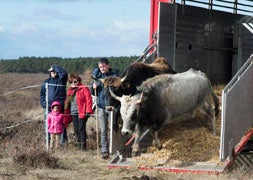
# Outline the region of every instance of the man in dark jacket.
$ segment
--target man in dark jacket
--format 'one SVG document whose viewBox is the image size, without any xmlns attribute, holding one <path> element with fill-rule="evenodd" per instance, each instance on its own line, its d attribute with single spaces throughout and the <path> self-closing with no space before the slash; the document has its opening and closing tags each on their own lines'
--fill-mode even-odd
<svg viewBox="0 0 253 180">
<path fill-rule="evenodd" d="M 109 113 L 106 109 L 107 102 L 106 101 L 106 91 L 105 91 L 102 83 L 98 81 L 92 83 L 92 95 L 95 95 L 95 90 L 96 92 L 97 98 L 97 102 L 98 110 L 97 108 L 98 114 L 98 118 L 100 122 L 101 136 L 101 153 L 102 159 L 107 159 L 109 158 L 108 145 L 109 147 L 108 138 L 108 123 Z M 93 69 L 93 76 L 100 79 L 101 78 L 105 78 L 111 76 L 117 76 L 117 73 L 113 71 L 110 67 L 110 66 L 109 62 L 107 58 L 101 58 L 98 62 L 98 68 Z"/>
<path fill-rule="evenodd" d="M 51 108 L 50 110 L 51 104 L 55 101 L 59 101 L 61 104 L 62 110 L 61 108 L 61 113 L 64 113 L 64 102 L 66 98 L 66 84 L 68 79 L 68 75 L 66 71 L 61 67 L 58 65 L 52 65 L 48 71 L 50 72 L 50 74 L 49 78 L 45 80 L 41 87 L 40 96 L 40 103 L 42 107 L 43 107 L 45 111 L 45 115 L 44 119 L 45 129 L 47 133 L 46 126 L 46 113 L 47 113 L 51 112 Z M 66 143 L 67 139 L 67 136 L 66 127 L 63 134 L 61 137 L 61 144 Z M 46 84 L 48 84 L 48 97 L 46 97 Z M 48 98 L 48 106 L 46 104 L 46 98 Z M 46 107 L 48 107 L 48 108 L 46 111 Z"/>
</svg>

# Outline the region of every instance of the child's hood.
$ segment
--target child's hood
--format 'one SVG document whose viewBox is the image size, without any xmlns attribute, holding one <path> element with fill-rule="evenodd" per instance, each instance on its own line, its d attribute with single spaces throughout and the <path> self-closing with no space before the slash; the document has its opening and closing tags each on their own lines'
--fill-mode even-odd
<svg viewBox="0 0 253 180">
<path fill-rule="evenodd" d="M 54 101 L 51 106 L 51 110 L 53 110 L 53 106 L 57 106 L 55 105 L 59 106 L 59 112 L 61 109 L 61 103 L 58 101 Z"/>
</svg>

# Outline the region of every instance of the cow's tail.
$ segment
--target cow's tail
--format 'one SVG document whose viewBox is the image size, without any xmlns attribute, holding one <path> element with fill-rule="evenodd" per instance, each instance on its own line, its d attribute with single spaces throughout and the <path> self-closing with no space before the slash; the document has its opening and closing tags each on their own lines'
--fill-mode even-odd
<svg viewBox="0 0 253 180">
<path fill-rule="evenodd" d="M 219 112 L 219 106 L 220 102 L 219 104 L 219 99 L 215 94 L 212 89 L 211 94 L 212 96 L 214 101 L 215 107 L 215 116 L 217 116 Z"/>
</svg>

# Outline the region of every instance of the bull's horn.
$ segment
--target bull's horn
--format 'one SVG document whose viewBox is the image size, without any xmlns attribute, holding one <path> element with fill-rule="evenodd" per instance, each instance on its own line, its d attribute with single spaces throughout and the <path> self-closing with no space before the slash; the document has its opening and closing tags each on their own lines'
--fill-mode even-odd
<svg viewBox="0 0 253 180">
<path fill-rule="evenodd" d="M 129 70 L 128 70 L 123 78 L 121 78 L 121 82 L 124 82 L 125 81 L 128 74 Z"/>
<path fill-rule="evenodd" d="M 91 78 L 97 81 L 99 81 L 104 84 L 104 82 L 105 80 L 101 78 L 97 78 L 93 76 L 91 76 Z"/>
<path fill-rule="evenodd" d="M 140 97 L 137 102 L 138 104 L 142 103 L 144 96 L 144 90 L 143 90 Z"/>
<path fill-rule="evenodd" d="M 111 89 L 110 84 L 109 86 L 109 91 L 112 97 L 117 100 L 120 101 L 121 99 L 121 97 L 120 96 L 116 96 L 112 90 Z"/>
</svg>

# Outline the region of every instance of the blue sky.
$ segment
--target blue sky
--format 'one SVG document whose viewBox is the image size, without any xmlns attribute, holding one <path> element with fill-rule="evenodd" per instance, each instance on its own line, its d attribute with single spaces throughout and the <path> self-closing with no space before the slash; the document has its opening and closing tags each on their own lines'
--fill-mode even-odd
<svg viewBox="0 0 253 180">
<path fill-rule="evenodd" d="M 150 0 L 0 0 L 0 59 L 4 59 L 17 58 L 25 56 L 50 57 L 54 56 L 61 57 L 90 57 L 113 56 L 122 56 L 141 55 L 148 44 L 149 35 L 150 5 Z"/>
</svg>

